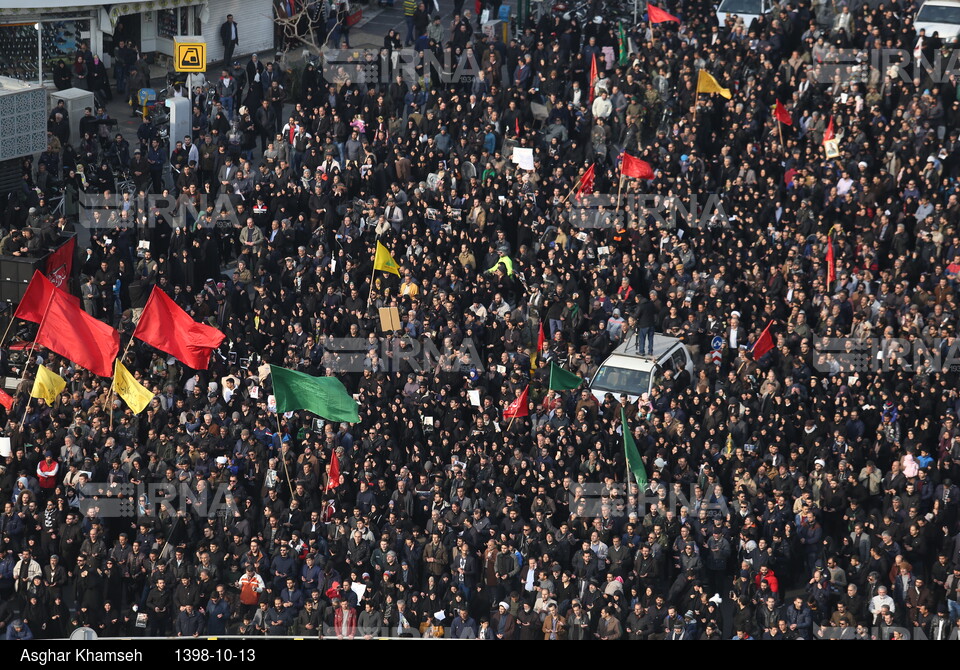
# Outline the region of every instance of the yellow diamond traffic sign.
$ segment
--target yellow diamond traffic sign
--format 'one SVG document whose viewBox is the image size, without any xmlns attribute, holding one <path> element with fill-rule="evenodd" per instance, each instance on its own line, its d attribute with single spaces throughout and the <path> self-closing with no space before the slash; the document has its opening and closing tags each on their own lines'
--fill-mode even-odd
<svg viewBox="0 0 960 670">
<path fill-rule="evenodd" d="M 206 60 L 206 44 L 202 42 L 196 43 L 178 42 L 175 44 L 174 65 L 176 72 L 205 72 L 207 63 Z"/>
</svg>

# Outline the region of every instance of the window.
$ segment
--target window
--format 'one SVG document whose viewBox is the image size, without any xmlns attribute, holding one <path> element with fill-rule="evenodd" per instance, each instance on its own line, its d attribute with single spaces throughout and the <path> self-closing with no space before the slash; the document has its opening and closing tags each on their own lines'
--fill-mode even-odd
<svg viewBox="0 0 960 670">
<path fill-rule="evenodd" d="M 915 22 L 938 23 L 951 24 L 960 25 L 960 7 L 948 5 L 941 5 L 925 4 L 918 13 Z"/>
<path fill-rule="evenodd" d="M 198 7 L 189 6 L 172 9 L 157 10 L 157 33 L 160 38 L 173 39 L 178 36 L 195 35 L 201 34 L 199 14 Z"/>
<path fill-rule="evenodd" d="M 37 79 L 38 35 L 34 23 L 0 25 L 0 75 L 34 83 Z M 43 55 L 43 75 L 45 80 L 52 79 L 53 69 L 58 61 L 63 61 L 73 71 L 78 43 L 89 38 L 90 23 L 88 19 L 65 18 L 41 21 L 40 45 Z"/>
<path fill-rule="evenodd" d="M 603 366 L 597 373 L 591 385 L 592 389 L 612 392 L 616 394 L 625 392 L 631 395 L 638 395 L 648 391 L 650 375 L 649 371 L 632 370 L 610 366 Z"/>
</svg>

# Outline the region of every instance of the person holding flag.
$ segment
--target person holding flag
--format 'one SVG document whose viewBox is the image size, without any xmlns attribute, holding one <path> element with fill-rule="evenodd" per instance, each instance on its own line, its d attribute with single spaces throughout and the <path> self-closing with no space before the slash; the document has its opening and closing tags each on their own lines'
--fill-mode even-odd
<svg viewBox="0 0 960 670">
<path fill-rule="evenodd" d="M 721 86 L 719 83 L 711 74 L 704 70 L 698 71 L 698 78 L 696 90 L 697 95 L 704 93 L 717 93 L 727 99 L 732 99 L 732 94 L 730 90 Z"/>
<path fill-rule="evenodd" d="M 681 23 L 681 20 L 677 17 L 649 2 L 647 4 L 647 11 L 649 23 L 654 24 L 669 22 Z"/>
<path fill-rule="evenodd" d="M 115 370 L 113 387 L 116 392 L 127 404 L 135 414 L 141 414 L 155 396 L 137 380 L 118 359 L 115 363 Z"/>
<path fill-rule="evenodd" d="M 376 243 L 376 249 L 374 258 L 373 269 L 374 272 L 381 271 L 400 276 L 400 271 L 399 266 L 386 247 L 378 240 Z M 375 283 L 373 277 L 371 277 L 367 304 L 370 304 Z"/>
<path fill-rule="evenodd" d="M 773 116 L 777 122 L 778 133 L 782 150 L 786 154 L 786 148 L 783 141 L 782 125 L 793 126 L 793 121 L 791 115 L 781 103 L 778 98 L 775 103 Z"/>
<path fill-rule="evenodd" d="M 628 472 L 628 476 L 632 473 L 638 489 L 638 496 L 643 497 L 646 490 L 648 482 L 646 469 L 627 420 L 626 410 L 621 406 L 620 420 L 622 432 L 624 449 Z"/>
<path fill-rule="evenodd" d="M 775 346 L 773 337 L 771 333 L 771 328 L 774 321 L 770 321 L 762 332 L 760 336 L 751 348 L 751 354 L 754 361 L 758 361 L 767 353 L 772 350 Z"/>
</svg>

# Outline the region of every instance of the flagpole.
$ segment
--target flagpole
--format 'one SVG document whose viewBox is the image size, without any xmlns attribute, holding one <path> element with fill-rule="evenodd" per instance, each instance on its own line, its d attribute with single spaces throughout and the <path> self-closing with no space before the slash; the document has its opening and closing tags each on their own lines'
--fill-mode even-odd
<svg viewBox="0 0 960 670">
<path fill-rule="evenodd" d="M 4 332 L 2 337 L 0 337 L 0 347 L 2 347 L 4 342 L 5 342 L 11 328 L 16 318 L 12 313 L 10 320 Z"/>
<path fill-rule="evenodd" d="M 369 308 L 371 302 L 376 270 L 376 256 L 377 246 L 379 242 L 379 233 L 377 233 L 375 239 L 375 246 L 374 265 L 373 269 L 371 273 L 370 282 L 370 290 L 368 294 L 367 308 Z"/>
<path fill-rule="evenodd" d="M 574 192 L 580 185 L 583 180 L 583 178 L 586 174 L 585 171 L 584 174 L 580 176 L 568 192 L 561 202 L 561 204 L 565 203 Z"/>
<path fill-rule="evenodd" d="M 54 289 L 51 294 L 32 344 L 25 363 L 20 385 L 25 381 L 28 369 L 34 353 L 36 345 L 49 312 L 50 307 L 56 294 Z M 18 429 L 18 433 L 22 431 L 29 408 L 31 395 L 28 394 L 23 416 Z"/>
<path fill-rule="evenodd" d="M 111 406 L 113 398 L 116 373 L 116 365 L 114 371 L 114 377 L 112 381 L 107 395 L 107 399 L 105 403 L 104 409 L 109 412 L 110 420 L 109 430 L 112 432 L 113 426 L 113 412 Z M 133 343 L 134 339 L 132 334 L 121 356 L 117 362 L 122 365 L 125 358 L 129 350 Z"/>
<path fill-rule="evenodd" d="M 696 122 L 697 113 L 698 109 L 698 106 L 699 90 L 697 90 L 695 94 L 695 106 L 693 119 L 694 125 Z"/>
<path fill-rule="evenodd" d="M 622 165 L 621 166 L 621 175 L 619 183 L 617 202 L 616 207 L 616 211 L 620 210 L 619 209 L 623 182 Z"/>
<path fill-rule="evenodd" d="M 280 447 L 278 450 L 278 454 L 282 460 L 285 474 L 291 494 L 291 502 L 295 496 L 287 466 L 286 461 L 282 453 L 283 440 L 282 439 L 282 430 L 280 422 L 280 413 L 278 408 L 276 416 L 278 431 L 278 438 Z"/>
<path fill-rule="evenodd" d="M 786 148 L 783 141 L 782 130 L 782 125 L 778 117 L 777 122 L 779 138 L 781 145 L 782 152 L 786 155 Z"/>
</svg>

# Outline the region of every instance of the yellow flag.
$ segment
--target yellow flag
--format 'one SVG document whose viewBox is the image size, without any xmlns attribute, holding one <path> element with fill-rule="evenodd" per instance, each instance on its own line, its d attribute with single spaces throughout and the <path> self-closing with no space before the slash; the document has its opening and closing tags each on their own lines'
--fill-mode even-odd
<svg viewBox="0 0 960 670">
<path fill-rule="evenodd" d="M 125 400 L 128 406 L 137 414 L 143 411 L 154 397 L 152 393 L 137 381 L 133 376 L 118 359 L 115 363 L 115 373 L 113 385 L 118 395 Z"/>
<path fill-rule="evenodd" d="M 385 246 L 378 241 L 377 244 L 374 265 L 374 271 L 379 270 L 394 274 L 399 276 L 399 267 L 394 259 Z"/>
<path fill-rule="evenodd" d="M 66 386 L 66 381 L 58 375 L 44 366 L 39 366 L 37 372 L 35 381 L 30 395 L 35 398 L 41 398 L 45 400 L 47 404 L 52 405 L 60 393 Z"/>
<path fill-rule="evenodd" d="M 697 90 L 697 94 L 704 93 L 718 93 L 727 99 L 731 99 L 732 95 L 729 89 L 723 88 L 713 76 L 704 70 L 700 70 L 698 75 Z"/>
</svg>

